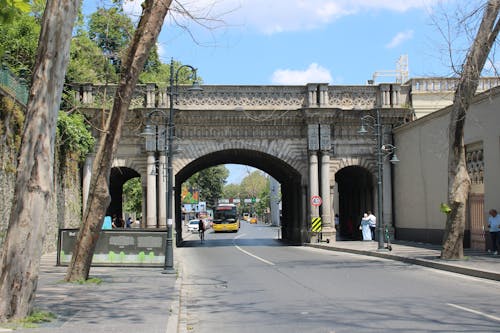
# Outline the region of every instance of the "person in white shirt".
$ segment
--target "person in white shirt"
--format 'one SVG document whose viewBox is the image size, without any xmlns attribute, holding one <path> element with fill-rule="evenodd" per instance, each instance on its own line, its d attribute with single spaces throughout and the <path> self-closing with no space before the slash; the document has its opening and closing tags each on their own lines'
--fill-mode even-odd
<svg viewBox="0 0 500 333">
<path fill-rule="evenodd" d="M 488 225 L 490 231 L 490 235 L 492 243 L 492 250 L 488 250 L 488 252 L 493 251 L 493 254 L 496 255 L 498 254 L 498 249 L 500 246 L 500 216 L 495 209 L 491 209 L 489 212 Z"/>
<path fill-rule="evenodd" d="M 376 218 L 371 211 L 368 211 L 368 218 L 370 222 L 369 225 L 371 232 L 372 240 L 375 240 L 375 236 L 376 222 Z"/>
</svg>

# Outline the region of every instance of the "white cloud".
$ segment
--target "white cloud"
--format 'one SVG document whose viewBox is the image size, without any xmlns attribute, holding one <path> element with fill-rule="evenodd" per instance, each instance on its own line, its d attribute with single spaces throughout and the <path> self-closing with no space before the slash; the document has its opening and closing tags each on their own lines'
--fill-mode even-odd
<svg viewBox="0 0 500 333">
<path fill-rule="evenodd" d="M 413 30 L 408 30 L 406 31 L 400 32 L 395 35 L 391 41 L 387 44 L 386 43 L 386 48 L 394 48 L 398 46 L 404 42 L 411 39 L 413 36 Z"/>
<path fill-rule="evenodd" d="M 179 2 L 195 17 L 206 17 L 222 21 L 205 21 L 204 24 L 224 24 L 230 27 L 239 27 L 243 26 L 267 34 L 271 34 L 289 31 L 309 30 L 321 27 L 342 17 L 368 11 L 381 10 L 395 12 L 402 12 L 414 9 L 428 9 L 440 0 L 307 0 L 188 0 L 184 0 Z M 125 1 L 125 5 L 128 9 L 132 9 L 136 17 L 140 12 L 140 4 L 142 0 Z M 184 24 L 189 23 L 189 19 L 180 17 L 176 11 L 171 11 L 178 21 Z"/>
<path fill-rule="evenodd" d="M 329 70 L 316 64 L 317 63 L 313 63 L 305 70 L 279 69 L 274 72 L 272 76 L 271 80 L 273 84 L 286 85 L 303 85 L 309 83 L 332 83 L 332 77 Z"/>
</svg>

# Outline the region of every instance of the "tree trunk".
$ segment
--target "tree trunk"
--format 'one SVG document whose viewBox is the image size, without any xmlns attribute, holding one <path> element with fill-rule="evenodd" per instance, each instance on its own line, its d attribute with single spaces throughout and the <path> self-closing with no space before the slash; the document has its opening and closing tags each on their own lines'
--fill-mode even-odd
<svg viewBox="0 0 500 333">
<path fill-rule="evenodd" d="M 466 204 L 470 186 L 470 179 L 466 168 L 465 149 L 463 140 L 466 115 L 477 88 L 480 76 L 491 49 L 497 37 L 500 26 L 498 20 L 500 5 L 500 0 L 490 0 L 485 8 L 481 23 L 474 41 L 469 50 L 454 97 L 452 109 L 450 116 L 449 135 L 448 178 L 448 204 L 452 211 L 447 216 L 441 259 L 463 259 L 463 244 L 466 215 Z"/>
<path fill-rule="evenodd" d="M 106 130 L 102 132 L 93 167 L 88 201 L 69 267 L 65 279 L 67 281 L 75 281 L 88 279 L 92 258 L 102 225 L 105 213 L 110 202 L 109 189 L 109 178 L 113 159 L 121 137 L 122 128 L 139 75 L 143 68 L 149 54 L 160 32 L 162 24 L 171 4 L 171 0 L 146 0 L 143 4 L 143 12 L 139 24 L 127 53 L 126 58 L 123 63 L 120 82 L 114 98 L 114 104 L 106 125 Z"/>
<path fill-rule="evenodd" d="M 16 176 L 15 193 L 7 233 L 3 247 L 0 270 L 0 321 L 25 317 L 29 314 L 33 307 L 39 271 L 39 267 L 46 227 L 53 202 L 54 186 L 53 176 L 55 131 L 65 74 L 69 58 L 69 50 L 73 26 L 79 6 L 79 0 L 48 0 L 43 17 L 31 89 L 27 106 L 25 123 Z"/>
</svg>

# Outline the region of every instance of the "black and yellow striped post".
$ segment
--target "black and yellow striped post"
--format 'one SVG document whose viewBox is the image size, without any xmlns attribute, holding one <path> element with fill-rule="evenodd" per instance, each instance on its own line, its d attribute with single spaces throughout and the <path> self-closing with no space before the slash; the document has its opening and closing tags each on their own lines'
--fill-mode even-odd
<svg viewBox="0 0 500 333">
<path fill-rule="evenodd" d="M 322 221 L 321 217 L 313 217 L 311 221 L 311 233 L 316 233 L 317 241 L 318 243 L 321 242 L 322 234 L 321 235 L 322 229 Z"/>
<path fill-rule="evenodd" d="M 321 217 L 313 217 L 312 219 L 311 230 L 312 232 L 316 232 L 318 233 L 322 231 L 322 221 Z"/>
</svg>

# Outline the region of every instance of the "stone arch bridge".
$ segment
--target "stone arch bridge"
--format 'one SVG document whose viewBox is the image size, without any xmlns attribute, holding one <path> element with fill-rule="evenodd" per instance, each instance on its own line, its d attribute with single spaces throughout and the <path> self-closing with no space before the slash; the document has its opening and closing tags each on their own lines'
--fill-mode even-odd
<svg viewBox="0 0 500 333">
<path fill-rule="evenodd" d="M 282 201 L 282 237 L 293 244 L 308 241 L 311 217 L 323 217 L 324 235 L 334 236 L 333 215 L 340 214 L 341 233 L 347 237 L 356 237 L 355 227 L 363 211 L 375 209 L 377 174 L 375 136 L 358 134 L 362 116 L 381 114 L 382 143 L 392 143 L 392 128 L 413 118 L 411 103 L 411 85 L 387 84 L 352 86 L 335 86 L 320 83 L 301 86 L 227 86 L 205 85 L 202 92 L 190 92 L 185 86 L 180 86 L 174 102 L 175 145 L 176 149 L 172 160 L 175 189 L 180 189 L 182 183 L 194 173 L 211 166 L 232 163 L 249 165 L 265 171 L 281 183 Z M 108 213 L 121 214 L 122 185 L 130 178 L 140 177 L 143 185 L 143 227 L 165 228 L 166 214 L 165 201 L 166 189 L 164 173 L 166 159 L 163 152 L 155 153 L 146 151 L 144 138 L 140 136 L 148 114 L 155 109 L 162 110 L 168 116 L 169 105 L 167 91 L 151 84 L 137 86 L 127 118 L 111 175 L 112 202 Z M 96 128 L 102 128 L 116 86 L 84 85 L 73 85 L 71 89 L 80 109 Z M 384 207 L 386 223 L 392 223 L 391 194 L 391 167 L 385 160 L 384 177 Z M 182 239 L 182 224 L 180 218 L 180 191 L 174 191 L 174 213 L 178 244 Z M 87 157 L 83 172 L 83 191 L 84 205 L 88 192 L 93 155 Z M 314 195 L 321 195 L 323 203 L 319 208 L 311 205 L 310 198 Z M 165 119 L 158 119 L 158 130 L 161 134 Z M 165 146 L 160 134 L 158 147 Z"/>
</svg>

